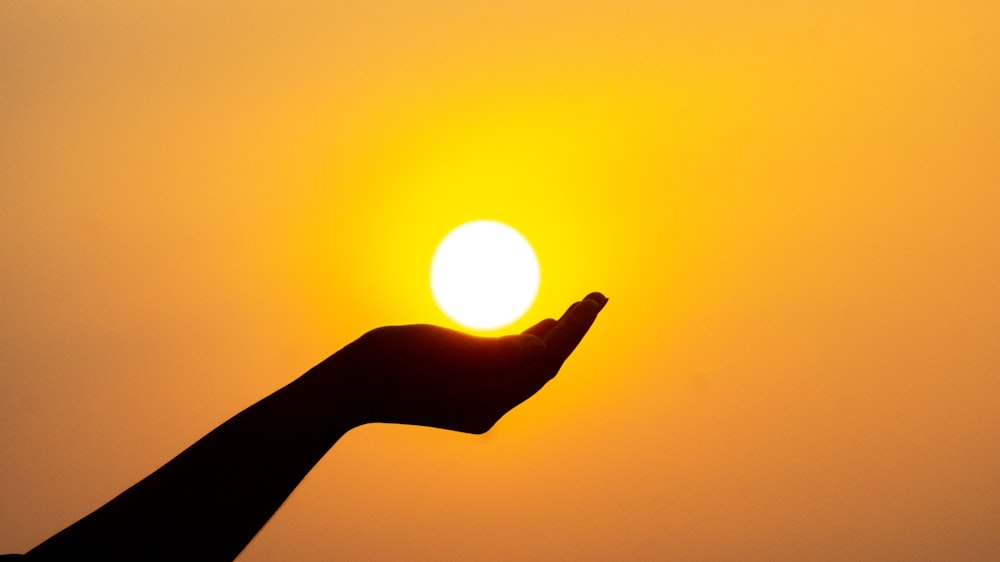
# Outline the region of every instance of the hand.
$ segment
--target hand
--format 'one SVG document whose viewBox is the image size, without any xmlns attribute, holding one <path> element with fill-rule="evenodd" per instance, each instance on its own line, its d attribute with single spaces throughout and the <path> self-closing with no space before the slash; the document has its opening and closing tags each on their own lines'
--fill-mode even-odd
<svg viewBox="0 0 1000 562">
<path fill-rule="evenodd" d="M 352 390 L 364 422 L 384 422 L 427 426 L 478 434 L 486 432 L 508 411 L 531 396 L 553 377 L 584 336 L 607 300 L 601 293 L 591 293 L 583 300 L 572 305 L 559 320 L 545 319 L 521 334 L 496 338 L 478 337 L 431 325 L 388 326 L 374 329 L 334 355 L 347 366 L 349 381 L 344 381 Z"/>
<path fill-rule="evenodd" d="M 593 293 L 574 305 L 558 320 L 546 319 L 519 335 L 496 338 L 475 337 L 429 324 L 375 328 L 294 381 L 226 421 L 168 463 L 97 510 L 42 543 L 28 554 L 30 559 L 175 560 L 180 559 L 233 560 L 331 446 L 351 427 L 371 421 L 422 425 L 474 433 L 485 433 L 508 411 L 532 395 L 553 377 L 586 333 L 607 299 L 598 293 Z"/>
</svg>

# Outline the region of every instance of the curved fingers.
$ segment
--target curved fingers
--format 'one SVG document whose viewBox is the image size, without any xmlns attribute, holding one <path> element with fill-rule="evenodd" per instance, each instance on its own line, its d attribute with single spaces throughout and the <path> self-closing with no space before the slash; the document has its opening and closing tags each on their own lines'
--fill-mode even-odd
<svg viewBox="0 0 1000 562">
<path fill-rule="evenodd" d="M 548 360 L 554 363 L 557 367 L 563 363 L 577 346 L 595 321 L 598 314 L 607 302 L 607 298 L 599 293 L 591 293 L 583 300 L 570 307 L 560 320 L 548 331 L 544 339 L 547 347 L 546 353 Z"/>
</svg>

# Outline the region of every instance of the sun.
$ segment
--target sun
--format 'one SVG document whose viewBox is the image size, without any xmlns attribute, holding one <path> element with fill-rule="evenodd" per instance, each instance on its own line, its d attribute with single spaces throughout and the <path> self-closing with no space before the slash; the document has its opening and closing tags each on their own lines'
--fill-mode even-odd
<svg viewBox="0 0 1000 562">
<path fill-rule="evenodd" d="M 437 247 L 432 260 L 430 274 L 431 291 L 437 304 L 448 317 L 465 327 L 480 330 L 490 330 L 507 326 L 522 316 L 534 301 L 540 283 L 540 267 L 535 253 L 527 239 L 512 227 L 500 222 L 488 220 L 479 220 L 460 225 L 447 234 Z"/>
</svg>

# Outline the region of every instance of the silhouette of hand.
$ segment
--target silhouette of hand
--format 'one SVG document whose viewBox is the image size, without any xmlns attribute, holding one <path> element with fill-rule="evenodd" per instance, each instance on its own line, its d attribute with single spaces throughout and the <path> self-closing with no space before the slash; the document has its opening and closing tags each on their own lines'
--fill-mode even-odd
<svg viewBox="0 0 1000 562">
<path fill-rule="evenodd" d="M 488 431 L 505 413 L 531 396 L 552 378 L 589 329 L 607 300 L 601 293 L 592 293 L 583 300 L 572 305 L 559 320 L 545 319 L 521 334 L 494 338 L 473 336 L 441 327 L 429 325 L 390 326 L 373 329 L 335 355 L 348 366 L 349 380 L 345 381 L 363 413 L 361 422 L 381 422 L 419 425 L 479 434 Z"/>
<path fill-rule="evenodd" d="M 150 475 L 92 513 L 33 548 L 26 558 L 33 560 L 174 560 L 196 558 L 200 560 L 232 560 L 238 555 L 327 450 L 352 427 L 369 422 L 414 424 L 474 433 L 486 433 L 504 414 L 539 390 L 556 373 L 587 332 L 608 299 L 599 293 L 592 293 L 572 306 L 559 320 L 545 319 L 521 334 L 496 338 L 476 337 L 428 324 L 375 328 L 295 380 L 226 421 Z"/>
</svg>

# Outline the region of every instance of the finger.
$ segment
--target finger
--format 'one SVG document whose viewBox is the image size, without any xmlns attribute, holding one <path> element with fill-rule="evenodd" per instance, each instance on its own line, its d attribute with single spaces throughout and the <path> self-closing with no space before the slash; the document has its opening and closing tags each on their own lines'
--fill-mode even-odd
<svg viewBox="0 0 1000 562">
<path fill-rule="evenodd" d="M 542 320 L 526 330 L 521 334 L 531 334 L 544 339 L 552 328 L 569 315 L 580 303 L 580 300 L 570 305 L 560 318 L 559 321 L 549 318 Z M 584 300 L 590 299 L 594 300 L 601 299 L 606 302 L 607 299 L 599 293 L 594 292 L 587 295 Z"/>
<path fill-rule="evenodd" d="M 580 301 L 577 301 L 570 305 L 567 309 L 559 319 L 559 321 L 561 321 L 567 317 L 580 303 Z"/>
<path fill-rule="evenodd" d="M 545 344 L 544 360 L 522 369 L 517 369 L 498 377 L 493 377 L 489 379 L 493 386 L 491 393 L 503 407 L 503 413 L 532 396 L 554 377 L 565 360 L 582 339 L 607 301 L 606 297 L 599 293 L 592 293 L 583 300 L 571 306 L 558 321 L 543 320 L 528 330 L 534 331 L 540 327 L 547 329 L 543 339 Z"/>
<path fill-rule="evenodd" d="M 447 354 L 441 358 L 442 366 L 455 372 L 480 373 L 500 373 L 514 369 L 526 363 L 537 360 L 544 356 L 546 347 L 544 340 L 532 334 L 520 334 L 498 337 L 483 337 L 467 336 L 461 339 L 456 338 L 453 345 L 442 348 Z"/>
<path fill-rule="evenodd" d="M 532 334 L 522 334 L 499 337 L 495 341 L 488 353 L 484 353 L 485 358 L 489 361 L 488 365 L 497 371 L 501 372 L 509 370 L 538 359 L 544 355 L 547 346 L 544 340 Z"/>
<path fill-rule="evenodd" d="M 402 336 L 405 340 L 407 350 L 406 355 L 412 357 L 423 357 L 433 369 L 444 369 L 456 372 L 494 372 L 512 368 L 529 361 L 537 359 L 544 354 L 545 342 L 534 334 L 511 335 L 500 337 L 480 337 L 437 326 L 425 325 L 412 325 L 396 328 L 407 332 Z"/>
<path fill-rule="evenodd" d="M 543 339 L 546 335 L 557 322 L 557 321 L 551 318 L 546 318 L 521 333 L 524 334 L 530 334 Z"/>
<path fill-rule="evenodd" d="M 549 330 L 545 338 L 548 358 L 560 366 L 577 346 L 592 325 L 600 311 L 606 303 L 608 299 L 599 293 L 593 293 L 575 306 L 570 308 L 561 320 Z"/>
</svg>

